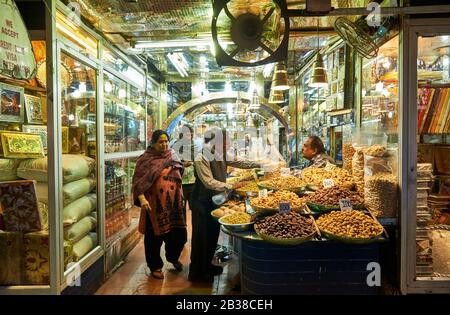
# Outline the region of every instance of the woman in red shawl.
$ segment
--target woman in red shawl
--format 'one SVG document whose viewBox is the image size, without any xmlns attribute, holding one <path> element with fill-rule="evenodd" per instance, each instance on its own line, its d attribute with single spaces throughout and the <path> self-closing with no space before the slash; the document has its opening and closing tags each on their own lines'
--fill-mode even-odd
<svg viewBox="0 0 450 315">
<path fill-rule="evenodd" d="M 139 225 L 139 231 L 144 234 L 144 242 L 146 261 L 153 277 L 159 279 L 165 278 L 162 269 L 164 264 L 160 254 L 160 249 L 163 242 L 165 243 L 166 258 L 178 271 L 182 270 L 182 265 L 179 261 L 179 257 L 187 240 L 186 220 L 183 208 L 182 179 L 183 165 L 172 151 L 168 148 L 169 138 L 168 134 L 162 130 L 155 130 L 152 136 L 151 144 L 142 156 L 138 158 L 133 179 L 133 190 L 134 204 L 141 207 L 141 213 Z"/>
</svg>

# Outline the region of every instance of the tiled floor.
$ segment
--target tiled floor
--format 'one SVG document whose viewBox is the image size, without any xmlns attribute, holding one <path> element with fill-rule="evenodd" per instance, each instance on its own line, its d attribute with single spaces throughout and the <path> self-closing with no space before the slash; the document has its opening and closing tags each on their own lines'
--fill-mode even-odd
<svg viewBox="0 0 450 315">
<path fill-rule="evenodd" d="M 232 255 L 228 262 L 222 264 L 224 271 L 221 275 L 216 276 L 213 283 L 192 283 L 187 280 L 188 274 L 188 267 L 190 260 L 190 241 L 191 231 L 189 223 L 188 228 L 188 240 L 182 253 L 180 260 L 183 264 L 183 271 L 179 272 L 175 271 L 170 263 L 166 263 L 163 269 L 165 277 L 164 279 L 156 279 L 149 275 L 149 271 L 146 265 L 145 260 L 143 238 L 140 242 L 129 254 L 122 265 L 116 271 L 103 285 L 95 294 L 104 295 L 170 295 L 174 294 L 191 295 L 237 294 L 236 285 L 239 281 L 238 276 L 239 266 L 236 255 Z M 219 243 L 224 244 L 228 239 L 222 235 Z M 164 246 L 162 246 L 161 257 L 164 257 Z M 190 211 L 188 211 L 188 222 L 190 222 Z"/>
</svg>

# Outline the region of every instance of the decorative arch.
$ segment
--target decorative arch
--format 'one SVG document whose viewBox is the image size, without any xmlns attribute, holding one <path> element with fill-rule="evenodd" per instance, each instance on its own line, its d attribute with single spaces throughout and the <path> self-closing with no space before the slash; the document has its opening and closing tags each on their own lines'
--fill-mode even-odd
<svg viewBox="0 0 450 315">
<path fill-rule="evenodd" d="M 247 93 L 241 92 L 231 92 L 231 93 L 220 92 L 218 93 L 211 93 L 207 96 L 197 98 L 185 103 L 178 108 L 163 122 L 162 127 L 165 130 L 175 122 L 177 122 L 192 111 L 197 109 L 211 104 L 224 103 L 235 103 L 238 97 L 238 93 L 241 99 L 243 103 L 250 103 L 251 100 L 248 97 Z M 269 104 L 267 98 L 260 97 L 260 110 L 264 110 L 268 112 L 281 122 L 281 124 L 285 127 L 286 133 L 289 133 L 289 126 L 286 120 L 279 112 L 280 107 L 273 104 Z"/>
</svg>

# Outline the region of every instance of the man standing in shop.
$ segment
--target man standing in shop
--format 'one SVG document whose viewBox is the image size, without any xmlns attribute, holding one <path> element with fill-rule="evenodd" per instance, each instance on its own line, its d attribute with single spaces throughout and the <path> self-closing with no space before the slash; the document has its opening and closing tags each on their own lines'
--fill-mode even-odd
<svg viewBox="0 0 450 315">
<path fill-rule="evenodd" d="M 260 164 L 247 161 L 233 159 L 227 152 L 231 144 L 230 138 L 225 130 L 216 127 L 206 131 L 204 138 L 204 144 L 202 152 L 197 155 L 194 162 L 196 179 L 190 201 L 192 214 L 191 265 L 190 263 L 189 278 L 190 281 L 212 281 L 214 276 L 222 273 L 223 268 L 212 263 L 220 231 L 220 225 L 211 215 L 211 211 L 218 207 L 212 201 L 213 196 L 225 191 L 238 188 L 243 185 L 239 183 L 232 185 L 226 183 L 227 171 L 227 166 L 231 166 L 245 169 L 256 168 L 260 167 Z"/>
<path fill-rule="evenodd" d="M 327 163 L 335 164 L 335 161 L 329 156 L 325 152 L 324 145 L 322 141 L 319 137 L 314 135 L 310 135 L 306 140 L 303 145 L 302 149 L 302 153 L 303 157 L 307 159 L 309 163 L 308 167 L 325 167 Z"/>
</svg>

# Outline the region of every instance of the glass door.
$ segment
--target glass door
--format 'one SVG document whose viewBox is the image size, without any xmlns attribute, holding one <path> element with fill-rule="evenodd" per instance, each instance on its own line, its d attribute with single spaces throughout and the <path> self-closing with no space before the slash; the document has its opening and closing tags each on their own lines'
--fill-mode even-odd
<svg viewBox="0 0 450 315">
<path fill-rule="evenodd" d="M 416 280 L 450 280 L 450 116 L 450 81 L 449 77 L 450 35 L 437 35 L 435 36 L 419 36 L 417 42 L 418 47 L 417 72 L 417 81 L 418 85 L 417 98 L 417 154 L 416 233 Z"/>
<path fill-rule="evenodd" d="M 72 266 L 71 262 L 76 263 L 80 262 L 99 245 L 98 230 L 97 192 L 98 186 L 97 167 L 97 73 L 95 69 L 86 63 L 63 51 L 61 51 L 61 65 L 67 72 L 61 71 L 61 119 L 62 141 L 62 182 L 59 187 L 63 198 L 61 211 L 63 228 L 65 259 L 65 270 Z"/>
<path fill-rule="evenodd" d="M 401 284 L 403 293 L 450 293 L 450 140 L 450 81 L 449 77 L 450 37 L 450 27 L 448 20 L 428 19 L 407 20 L 404 35 L 402 72 L 403 78 L 403 105 L 401 118 L 402 130 L 402 168 L 402 211 Z"/>
</svg>

